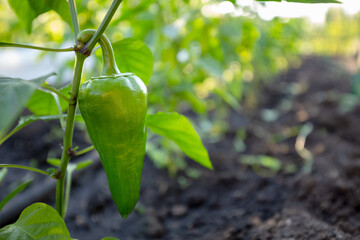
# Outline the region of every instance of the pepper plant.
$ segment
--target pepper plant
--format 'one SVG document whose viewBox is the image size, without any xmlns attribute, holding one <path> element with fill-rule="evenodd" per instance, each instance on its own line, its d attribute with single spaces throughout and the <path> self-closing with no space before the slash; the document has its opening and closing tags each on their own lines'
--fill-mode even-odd
<svg viewBox="0 0 360 240">
<path fill-rule="evenodd" d="M 184 116 L 174 112 L 170 113 L 159 112 L 155 114 L 147 114 L 147 89 L 152 71 L 152 54 L 145 44 L 135 39 L 125 39 L 112 45 L 104 33 L 118 8 L 122 0 L 113 0 L 100 26 L 95 30 L 81 30 L 77 15 L 75 0 L 56 0 L 52 1 L 42 0 L 9 0 L 9 4 L 15 12 L 26 31 L 30 34 L 33 19 L 47 11 L 54 10 L 68 23 L 72 26 L 74 37 L 74 46 L 60 49 L 13 43 L 0 42 L 0 47 L 10 47 L 25 48 L 56 52 L 75 52 L 75 65 L 71 85 L 63 89 L 54 88 L 47 80 L 56 74 L 51 73 L 38 78 L 28 80 L 6 77 L 0 77 L 0 145 L 18 131 L 35 121 L 58 119 L 64 130 L 61 159 L 48 162 L 58 167 L 46 171 L 36 168 L 5 163 L 0 163 L 0 183 L 6 174 L 8 168 L 18 168 L 36 172 L 52 178 L 57 182 L 56 191 L 56 210 L 44 203 L 35 203 L 25 209 L 15 223 L 0 229 L 0 239 L 71 239 L 63 219 L 66 214 L 71 183 L 71 172 L 86 167 L 88 163 L 70 163 L 71 158 L 96 149 L 98 153 L 107 176 L 112 197 L 122 216 L 126 218 L 134 209 L 139 197 L 141 175 L 146 143 L 146 128 L 150 129 L 155 133 L 163 136 L 175 142 L 189 158 L 210 169 L 212 165 L 207 152 L 194 128 Z M 97 43 L 101 46 L 103 61 L 103 71 L 101 75 L 81 83 L 85 61 L 94 51 Z M 84 121 L 93 145 L 78 151 L 72 144 L 75 121 Z M 40 91 L 45 95 L 38 94 L 37 101 L 46 101 L 50 98 L 54 98 L 58 111 L 58 115 L 37 116 L 32 98 Z M 27 181 L 1 200 L 0 211 L 10 199 L 29 185 Z M 9 130 L 26 106 L 35 114 L 21 117 L 14 129 Z M 126 60 L 126 67 L 119 61 L 119 69 L 115 60 L 113 46 Z M 311 3 L 338 2 L 334 0 L 305 1 L 300 0 L 290 0 L 294 2 Z M 124 74 L 119 71 L 125 69 Z M 79 104 L 80 111 L 76 110 Z"/>
<path fill-rule="evenodd" d="M 19 15 L 21 10 L 30 10 L 37 15 L 52 9 L 60 13 L 63 18 L 71 23 L 75 37 L 74 46 L 63 49 L 57 49 L 12 43 L 1 42 L 0 47 L 14 47 L 36 49 L 46 51 L 60 52 L 71 51 L 75 52 L 75 65 L 70 95 L 52 86 L 46 80 L 55 74 L 53 73 L 32 80 L 4 77 L 0 78 L 0 94 L 1 109 L 0 134 L 2 143 L 25 126 L 37 120 L 48 120 L 59 119 L 64 128 L 64 134 L 61 157 L 60 161 L 48 161 L 59 168 L 46 171 L 28 166 L 15 165 L 10 163 L 0 164 L 1 168 L 19 168 L 37 172 L 53 178 L 57 181 L 56 192 L 56 211 L 51 207 L 42 203 L 35 203 L 24 210 L 16 222 L 1 229 L 0 234 L 0 239 L 36 239 L 44 237 L 48 239 L 54 239 L 54 231 L 58 239 L 71 239 L 62 218 L 66 213 L 71 183 L 67 177 L 73 169 L 69 163 L 72 156 L 83 154 L 95 148 L 98 152 L 108 180 L 113 199 L 118 208 L 121 215 L 125 218 L 132 212 L 139 198 L 142 167 L 145 154 L 146 136 L 147 126 L 156 133 L 167 137 L 177 143 L 189 157 L 208 168 L 213 169 L 208 154 L 199 137 L 189 121 L 180 114 L 159 112 L 155 114 L 147 114 L 147 91 L 146 86 L 149 82 L 152 69 L 152 58 L 151 53 L 144 43 L 131 39 L 124 39 L 123 42 L 135 41 L 140 47 L 133 49 L 122 48 L 122 52 L 131 51 L 128 55 L 124 54 L 128 63 L 127 68 L 134 71 L 121 73 L 115 61 L 112 45 L 104 33 L 122 0 L 114 0 L 98 29 L 94 30 L 80 30 L 76 9 L 76 4 L 74 0 L 69 0 L 66 5 L 66 1 L 44 1 L 42 6 L 34 1 L 25 1 L 28 6 L 24 7 L 23 1 L 8 1 L 18 15 L 20 21 L 25 21 L 24 26 L 29 33 L 31 29 L 31 16 L 27 18 Z M 22 117 L 15 128 L 9 132 L 10 126 L 18 117 L 26 105 L 31 111 L 32 107 L 29 101 L 34 94 L 35 90 L 46 92 L 56 99 L 59 111 L 59 115 L 41 116 L 33 115 Z M 102 50 L 103 60 L 103 70 L 100 76 L 91 78 L 80 86 L 85 59 L 90 56 L 98 42 Z M 72 146 L 74 123 L 77 119 L 84 120 L 91 140 L 94 145 L 79 151 Z M 27 186 L 22 186 L 1 201 L 2 206 L 15 195 Z M 65 101 L 67 105 L 67 114 L 63 113 L 60 101 Z M 67 14 L 63 12 L 67 7 L 71 21 L 67 18 Z M 79 104 L 81 111 L 76 111 Z M 50 228 L 49 222 L 53 224 Z"/>
</svg>

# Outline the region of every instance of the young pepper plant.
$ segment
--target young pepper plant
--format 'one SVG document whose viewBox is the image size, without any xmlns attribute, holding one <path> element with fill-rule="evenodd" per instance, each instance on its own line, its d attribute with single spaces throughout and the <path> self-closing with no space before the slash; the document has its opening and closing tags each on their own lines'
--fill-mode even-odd
<svg viewBox="0 0 360 240">
<path fill-rule="evenodd" d="M 0 229 L 0 239 L 52 239 L 55 228 L 60 239 L 70 239 L 70 235 L 62 218 L 65 217 L 71 177 L 65 177 L 77 169 L 69 162 L 72 156 L 83 154 L 95 148 L 99 154 L 108 179 L 113 199 L 123 217 L 131 213 L 135 206 L 139 196 L 142 165 L 145 153 L 146 131 L 147 126 L 156 133 L 175 141 L 189 157 L 211 170 L 212 166 L 207 152 L 198 135 L 188 120 L 182 115 L 175 113 L 166 113 L 146 114 L 147 96 L 145 84 L 149 83 L 152 72 L 152 54 L 145 44 L 134 39 L 125 39 L 114 44 L 116 53 L 119 57 L 126 55 L 126 65 L 120 65 L 120 70 L 132 73 L 121 74 L 116 65 L 112 44 L 105 37 L 104 32 L 122 1 L 118 0 L 113 1 L 106 15 L 97 30 L 90 30 L 80 31 L 76 9 L 75 0 L 68 0 L 68 10 L 71 20 L 63 13 L 65 1 L 44 1 L 42 7 L 32 1 L 10 1 L 11 6 L 29 34 L 32 20 L 42 13 L 52 9 L 60 13 L 66 22 L 71 22 L 75 38 L 74 47 L 58 49 L 13 43 L 0 42 L 0 47 L 14 47 L 56 52 L 75 51 L 75 64 L 70 96 L 63 91 L 52 86 L 46 81 L 53 73 L 31 80 L 26 80 L 6 77 L 0 78 L 0 102 L 2 107 L 0 111 L 0 145 L 15 133 L 34 121 L 59 119 L 64 129 L 64 133 L 61 160 L 56 162 L 57 170 L 47 171 L 30 167 L 11 164 L 0 164 L 0 168 L 18 168 L 41 173 L 53 178 L 57 181 L 56 190 L 56 211 L 51 207 L 41 203 L 36 203 L 25 209 L 15 223 Z M 18 117 L 26 106 L 31 110 L 32 106 L 29 102 L 35 91 L 45 91 L 44 99 L 38 97 L 38 101 L 54 98 L 59 114 L 46 116 L 30 116 L 22 117 L 16 127 L 9 132 L 9 128 Z M 84 83 L 80 91 L 81 80 L 85 59 L 89 57 L 98 42 L 102 48 L 104 69 L 103 76 L 91 79 Z M 74 127 L 74 123 L 77 117 L 76 109 L 79 101 L 81 113 L 84 119 L 91 139 L 94 145 L 80 151 L 75 150 L 72 143 Z M 67 113 L 63 115 L 61 101 L 67 103 Z M 22 11 L 33 13 L 29 15 L 18 14 Z M 14 192 L 13 195 L 26 187 L 28 183 L 19 190 Z M 49 222 L 55 223 L 50 227 Z M 118 127 L 119 120 L 122 124 Z"/>
<path fill-rule="evenodd" d="M 57 11 L 67 23 L 71 23 L 75 38 L 74 47 L 58 49 L 13 43 L 0 43 L 0 47 L 15 47 L 57 52 L 75 51 L 75 64 L 70 96 L 65 92 L 50 85 L 46 81 L 53 73 L 31 80 L 26 80 L 6 77 L 0 78 L 0 102 L 2 107 L 0 111 L 0 144 L 25 126 L 37 120 L 46 120 L 59 119 L 64 129 L 62 152 L 60 162 L 56 162 L 58 169 L 50 172 L 35 168 L 10 164 L 0 164 L 0 168 L 18 168 L 37 172 L 53 178 L 57 181 L 56 194 L 56 210 L 49 206 L 42 203 L 36 203 L 26 208 L 15 223 L 0 229 L 0 240 L 5 239 L 71 239 L 63 219 L 65 214 L 70 186 L 71 173 L 76 169 L 70 162 L 71 157 L 85 153 L 95 148 L 99 153 L 108 178 L 113 198 L 121 213 L 126 217 L 133 209 L 138 197 L 139 183 L 144 152 L 144 138 L 147 126 L 155 133 L 162 135 L 174 141 L 189 157 L 211 170 L 212 166 L 207 152 L 198 135 L 188 120 L 182 115 L 175 113 L 165 113 L 147 114 L 145 123 L 146 106 L 145 85 L 149 83 L 152 71 L 152 54 L 145 44 L 133 39 L 126 39 L 113 44 L 117 59 L 122 56 L 119 67 L 122 72 L 133 72 L 129 74 L 121 74 L 117 70 L 110 43 L 106 40 L 104 33 L 122 0 L 114 0 L 97 30 L 86 32 L 80 31 L 75 0 L 57 0 L 51 1 L 9 0 L 10 5 L 29 34 L 31 31 L 32 21 L 41 14 L 50 10 Z M 122 130 L 111 136 L 112 130 L 106 128 L 106 124 L 95 121 L 93 110 L 98 113 L 103 109 L 86 105 L 91 99 L 87 94 L 87 87 L 93 83 L 104 80 L 101 76 L 93 79 L 86 83 L 81 91 L 82 96 L 79 95 L 82 74 L 85 60 L 92 52 L 97 42 L 101 45 L 103 52 L 104 66 L 110 71 L 105 71 L 107 81 L 101 83 L 104 87 L 107 94 L 106 88 L 116 81 L 138 86 L 140 95 L 131 100 L 138 101 L 142 107 L 137 117 L 132 116 L 128 119 L 124 118 L 125 111 L 111 115 L 112 121 L 120 119 L 125 123 L 135 120 L 128 129 L 124 125 Z M 17 126 L 9 132 L 9 128 L 18 117 L 26 105 L 31 110 L 30 98 L 39 90 L 46 92 L 43 99 L 54 98 L 54 103 L 59 111 L 59 115 L 41 116 L 29 116 L 21 118 Z M 84 103 L 81 112 L 85 120 L 92 141 L 95 145 L 80 151 L 75 150 L 72 143 L 75 120 L 77 116 L 76 111 L 79 99 Z M 124 155 L 124 136 L 132 136 L 133 132 L 138 134 L 134 141 L 141 151 L 130 152 L 130 158 L 134 157 L 136 164 L 129 167 L 119 155 Z M 290 2 L 313 3 L 337 3 L 337 0 L 286 0 Z M 127 105 L 127 99 L 121 99 L 119 104 L 115 93 L 104 104 Z M 27 186 L 21 186 L 1 201 L 2 205 Z M 99 124 L 104 131 L 104 135 L 109 134 L 105 139 L 96 129 Z M 132 185 L 129 189 L 121 185 L 124 179 Z M 62 102 L 67 104 L 67 114 L 63 114 Z M 117 169 L 127 174 L 119 175 Z M 129 104 L 130 108 L 139 106 Z M 117 143 L 120 147 L 111 145 Z M 133 176 L 135 181 L 129 181 Z M 133 196 L 127 198 L 128 193 Z M 109 141 L 115 139 L 115 143 Z M 121 63 L 126 60 L 126 64 Z M 124 89 L 119 90 L 123 93 Z"/>
</svg>

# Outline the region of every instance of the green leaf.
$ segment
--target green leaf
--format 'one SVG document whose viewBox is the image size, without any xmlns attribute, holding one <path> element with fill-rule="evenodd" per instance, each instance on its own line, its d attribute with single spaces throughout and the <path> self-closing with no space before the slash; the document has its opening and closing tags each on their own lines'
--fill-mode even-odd
<svg viewBox="0 0 360 240">
<path fill-rule="evenodd" d="M 81 162 L 77 163 L 69 163 L 69 166 L 72 165 L 72 168 L 75 170 L 81 170 L 91 165 L 93 162 L 90 158 L 89 160 L 85 160 Z M 61 161 L 62 160 L 58 159 L 51 158 L 46 160 L 49 164 L 53 166 L 58 167 L 60 166 Z"/>
<path fill-rule="evenodd" d="M 177 113 L 169 113 L 159 112 L 155 114 L 147 114 L 147 125 L 152 131 L 169 139 L 175 142 L 182 150 L 186 155 L 195 161 L 204 166 L 210 169 L 213 169 L 208 153 L 196 131 L 186 117 Z"/>
<path fill-rule="evenodd" d="M 0 170 L 0 184 L 2 182 L 5 177 L 7 173 L 7 168 L 3 168 L 1 169 Z"/>
<path fill-rule="evenodd" d="M 35 90 L 50 76 L 55 75 L 52 72 L 51 74 L 38 78 L 31 80 L 25 80 L 17 78 L 0 77 L 0 117 L 0 137 L 3 135 L 20 114 L 23 109 Z"/>
<path fill-rule="evenodd" d="M 42 116 L 43 115 L 55 115 L 59 113 L 53 94 L 48 91 L 49 90 L 37 89 L 29 100 L 26 106 L 34 115 Z M 62 112 L 66 110 L 68 106 L 68 104 L 64 99 L 60 98 L 59 99 L 60 103 Z M 70 85 L 66 87 L 59 90 L 64 94 L 67 94 L 71 89 L 71 85 Z"/>
<path fill-rule="evenodd" d="M 154 59 L 151 51 L 144 42 L 133 38 L 127 38 L 120 41 L 113 43 L 113 47 L 115 55 L 116 61 L 121 72 L 125 73 L 126 72 L 130 72 L 136 75 L 147 85 L 150 81 L 153 69 L 153 65 Z"/>
<path fill-rule="evenodd" d="M 203 69 L 210 74 L 212 74 L 219 78 L 222 77 L 223 72 L 223 68 L 220 62 L 214 58 L 210 56 L 206 56 L 198 60 L 197 64 Z"/>
<path fill-rule="evenodd" d="M 23 191 L 32 181 L 33 180 L 30 180 L 20 185 L 6 196 L 0 203 L 0 212 L 4 206 L 15 196 L 19 193 Z"/>
<path fill-rule="evenodd" d="M 272 176 L 281 170 L 283 166 L 280 160 L 276 158 L 264 155 L 243 155 L 240 160 L 239 162 L 243 164 L 251 166 L 254 170 L 256 172 L 260 175 L 266 177 L 270 177 Z"/>
<path fill-rule="evenodd" d="M 90 158 L 89 160 L 81 161 L 83 162 L 76 163 L 76 167 L 75 170 L 81 170 L 91 165 L 93 162 Z"/>
<path fill-rule="evenodd" d="M 16 239 L 27 240 L 71 240 L 70 235 L 63 220 L 55 209 L 52 208 L 52 207 L 42 203 L 35 203 L 25 209 L 21 214 L 18 220 L 13 224 L 6 226 L 0 230 L 0 240 L 7 240 L 11 239 L 18 240 Z"/>
<path fill-rule="evenodd" d="M 288 2 L 305 3 L 311 3 L 309 4 L 318 3 L 342 3 L 341 1 L 333 0 L 283 0 L 284 1 Z M 265 2 L 270 1 L 281 2 L 282 0 L 256 0 L 256 1 Z"/>
<path fill-rule="evenodd" d="M 226 90 L 220 88 L 216 88 L 214 91 L 214 93 L 218 94 L 224 101 L 232 107 L 235 111 L 239 111 L 241 108 L 241 106 L 239 102 L 231 93 L 226 91 Z"/>
<path fill-rule="evenodd" d="M 67 1 L 63 0 L 8 0 L 9 4 L 17 16 L 21 24 L 29 35 L 32 29 L 32 24 L 33 20 L 43 13 L 53 10 L 56 11 L 71 27 L 71 16 L 68 7 Z"/>
<path fill-rule="evenodd" d="M 46 160 L 48 164 L 53 165 L 51 166 L 59 167 L 61 163 L 61 160 L 60 159 L 50 158 L 52 159 L 48 159 Z"/>
</svg>

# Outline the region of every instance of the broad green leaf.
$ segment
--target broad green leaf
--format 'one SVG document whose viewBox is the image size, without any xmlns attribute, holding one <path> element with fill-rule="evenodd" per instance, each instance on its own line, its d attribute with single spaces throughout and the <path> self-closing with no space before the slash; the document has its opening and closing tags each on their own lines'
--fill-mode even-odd
<svg viewBox="0 0 360 240">
<path fill-rule="evenodd" d="M 0 212 L 4 206 L 15 196 L 19 193 L 23 191 L 32 181 L 33 180 L 30 180 L 20 185 L 6 196 L 5 198 L 1 200 L 0 205 Z"/>
<path fill-rule="evenodd" d="M 341 1 L 333 0 L 283 0 L 284 1 L 288 2 L 305 3 L 311 3 L 309 4 L 314 3 L 342 3 Z M 263 2 L 272 1 L 277 2 L 281 2 L 282 0 L 256 0 L 257 1 Z"/>
<path fill-rule="evenodd" d="M 6 226 L 0 230 L 0 240 L 7 240 L 11 239 L 18 240 L 16 239 L 27 240 L 71 240 L 70 235 L 63 220 L 55 209 L 43 203 L 35 203 L 25 209 L 21 214 L 18 220 L 13 224 Z"/>
<path fill-rule="evenodd" d="M 35 115 L 41 116 L 42 115 L 54 115 L 58 114 L 59 110 L 58 109 L 53 95 L 47 90 L 37 89 L 27 103 L 27 108 Z M 60 98 L 59 99 L 60 103 L 62 112 L 66 110 L 68 106 L 68 104 L 64 99 Z M 71 85 L 68 86 L 59 90 L 66 95 L 71 89 Z"/>
<path fill-rule="evenodd" d="M 0 184 L 2 182 L 5 177 L 7 173 L 7 168 L 1 168 L 0 171 Z"/>
<path fill-rule="evenodd" d="M 56 11 L 71 27 L 71 17 L 67 2 L 68 1 L 62 0 L 8 0 L 9 4 L 17 16 L 17 18 L 28 34 L 30 34 L 32 29 L 32 24 L 33 20 L 43 13 L 53 10 Z"/>
<path fill-rule="evenodd" d="M 40 87 L 40 86 L 46 79 L 54 74 L 53 73 L 36 79 L 30 80 L 25 80 L 17 78 L 0 77 L 0 117 L 0 137 L 3 136 L 6 131 L 10 126 L 16 119 L 23 109 L 35 90 Z"/>
<path fill-rule="evenodd" d="M 127 38 L 120 41 L 113 43 L 113 47 L 115 55 L 116 61 L 121 72 L 130 72 L 136 75 L 147 85 L 150 81 L 153 69 L 153 62 L 154 62 L 152 53 L 145 43 L 139 40 L 131 38 Z"/>
<path fill-rule="evenodd" d="M 196 131 L 186 117 L 177 113 L 169 113 L 159 112 L 155 114 L 147 114 L 147 125 L 152 131 L 169 139 L 175 142 L 187 156 L 202 165 L 210 169 L 213 169 L 208 153 Z"/>
</svg>

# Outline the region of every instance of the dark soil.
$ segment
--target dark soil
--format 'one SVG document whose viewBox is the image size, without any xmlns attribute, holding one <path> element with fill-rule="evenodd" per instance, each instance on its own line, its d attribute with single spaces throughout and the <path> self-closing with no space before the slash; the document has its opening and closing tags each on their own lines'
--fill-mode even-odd
<svg viewBox="0 0 360 240">
<path fill-rule="evenodd" d="M 72 236 L 79 239 L 96 240 L 108 236 L 118 237 L 122 240 L 161 239 L 175 240 L 192 239 L 206 240 L 233 239 L 312 239 L 316 240 L 341 239 L 360 239 L 360 105 L 353 102 L 354 97 L 350 95 L 351 89 L 351 75 L 335 60 L 317 57 L 307 57 L 299 69 L 292 69 L 282 75 L 274 82 L 263 89 L 257 110 L 244 108 L 240 113 L 231 112 L 228 119 L 229 127 L 221 141 L 207 145 L 215 170 L 209 171 L 192 163 L 188 165 L 201 171 L 201 177 L 197 179 L 188 178 L 181 171 L 177 177 L 186 177 L 189 183 L 189 187 L 183 188 L 177 178 L 170 178 L 165 169 L 157 169 L 148 158 L 145 159 L 140 200 L 136 210 L 125 220 L 121 219 L 111 199 L 105 175 L 99 163 L 78 175 L 74 182 L 66 222 Z M 49 150 L 59 148 L 60 141 L 49 138 L 34 140 L 33 135 L 49 135 L 50 127 L 42 123 L 27 128 L 0 148 L 1 163 L 7 162 L 27 164 L 29 159 L 45 160 Z M 10 202 L 0 215 L 0 223 L 4 224 L 8 219 L 4 219 L 10 208 L 15 208 L 33 189 L 44 188 L 40 183 L 45 182 L 50 186 L 46 193 L 33 199 L 52 204 L 54 192 L 53 182 L 40 177 L 36 179 L 22 195 Z M 243 157 L 251 155 L 268 155 L 280 160 L 281 167 L 280 171 L 273 170 L 257 165 L 242 164 Z M 22 170 L 11 170 L 1 185 L 1 199 L 3 194 L 9 191 L 10 181 L 22 179 L 25 174 Z M 241 152 L 235 150 L 234 144 L 238 141 L 237 132 L 242 129 L 246 132 L 244 140 L 246 149 Z M 299 129 L 312 123 L 313 128 L 308 135 L 301 139 Z M 74 142 L 86 146 L 85 140 L 79 132 Z M 301 148 L 301 140 L 305 140 L 305 148 Z M 39 162 L 40 168 L 45 163 Z"/>
</svg>

